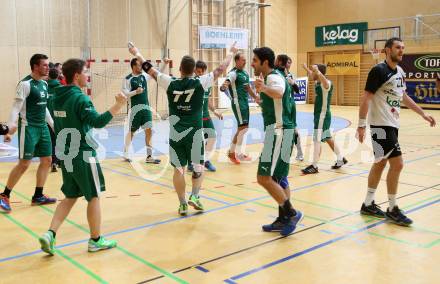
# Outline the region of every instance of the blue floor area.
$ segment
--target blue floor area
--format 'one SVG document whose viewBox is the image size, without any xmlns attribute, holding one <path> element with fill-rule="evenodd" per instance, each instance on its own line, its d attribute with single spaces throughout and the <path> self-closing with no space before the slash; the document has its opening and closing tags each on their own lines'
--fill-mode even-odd
<svg viewBox="0 0 440 284">
<path fill-rule="evenodd" d="M 100 145 L 98 152 L 101 159 L 110 158 L 116 158 L 122 154 L 124 142 L 124 131 L 123 126 L 112 126 L 99 130 L 95 130 L 94 137 Z M 237 128 L 236 120 L 232 115 L 224 116 L 224 120 L 212 119 L 217 132 L 217 148 L 224 148 L 228 147 Z M 153 123 L 153 145 L 155 155 L 168 154 L 169 124 L 167 120 Z M 251 114 L 249 128 L 246 138 L 246 144 L 251 144 L 262 143 L 264 138 L 263 125 L 263 120 L 261 114 Z M 299 130 L 302 135 L 311 135 L 313 131 L 313 114 L 306 112 L 297 112 L 297 121 Z M 136 155 L 141 155 L 145 156 L 144 132 L 137 132 L 133 140 L 133 150 Z M 332 131 L 337 131 L 350 126 L 350 121 L 343 118 L 333 116 L 331 125 Z M 17 159 L 17 151 L 10 156 L 0 158 L 0 162 L 12 161 Z M 18 138 L 15 134 L 13 140 L 10 145 L 16 148 L 18 144 Z"/>
</svg>

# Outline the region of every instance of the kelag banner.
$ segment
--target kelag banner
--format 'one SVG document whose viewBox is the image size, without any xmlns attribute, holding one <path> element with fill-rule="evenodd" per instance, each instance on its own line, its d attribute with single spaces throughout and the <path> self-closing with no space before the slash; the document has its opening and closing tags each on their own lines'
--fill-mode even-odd
<svg viewBox="0 0 440 284">
<path fill-rule="evenodd" d="M 405 54 L 401 63 L 400 64 L 406 74 L 407 93 L 416 103 L 431 104 L 440 104 L 440 93 L 436 88 L 435 80 L 440 74 L 440 53 L 434 53 L 430 54 Z"/>
<path fill-rule="evenodd" d="M 363 44 L 363 31 L 368 29 L 368 22 L 361 22 L 359 23 L 351 23 L 322 26 L 315 27 L 315 46 L 318 47 L 336 45 L 342 45 Z"/>
</svg>

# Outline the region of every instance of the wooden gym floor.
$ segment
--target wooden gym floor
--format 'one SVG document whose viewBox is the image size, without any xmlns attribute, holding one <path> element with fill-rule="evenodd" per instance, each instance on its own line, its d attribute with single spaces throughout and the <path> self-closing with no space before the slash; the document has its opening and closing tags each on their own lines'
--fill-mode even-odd
<svg viewBox="0 0 440 284">
<path fill-rule="evenodd" d="M 38 236 L 48 228 L 56 206 L 30 207 L 30 200 L 35 184 L 35 162 L 15 188 L 11 199 L 13 210 L 9 215 L 1 214 L 0 271 L 1 283 L 211 283 L 436 283 L 440 277 L 438 266 L 440 259 L 440 127 L 432 128 L 412 111 L 402 110 L 401 118 L 400 141 L 405 164 L 399 183 L 398 205 L 405 210 L 414 221 L 414 226 L 406 228 L 386 223 L 382 220 L 359 216 L 359 209 L 364 199 L 371 154 L 370 143 L 359 146 L 354 139 L 354 124 L 336 133 L 337 143 L 344 143 L 348 165 L 337 171 L 329 169 L 334 160 L 328 146 L 324 145 L 317 175 L 301 176 L 300 170 L 312 154 L 309 137 L 302 139 L 307 160 L 303 162 L 292 161 L 289 179 L 292 191 L 293 205 L 305 213 L 305 217 L 293 235 L 283 238 L 277 233 L 265 233 L 261 231 L 261 225 L 272 221 L 277 213 L 276 204 L 256 182 L 257 161 L 238 166 L 223 162 L 226 149 L 217 149 L 214 162 L 218 172 L 206 174 L 201 193 L 206 210 L 204 214 L 191 214 L 184 218 L 177 216 L 178 201 L 172 186 L 172 168 L 165 163 L 159 166 L 138 164 L 135 168 L 119 159 L 101 161 L 108 190 L 102 198 L 103 234 L 118 241 L 118 249 L 87 254 L 88 227 L 86 217 L 86 203 L 83 199 L 78 202 L 57 234 L 57 254 L 50 258 L 39 250 Z M 61 199 L 61 173 L 50 173 L 45 189 L 47 194 Z M 332 107 L 333 115 L 357 122 L 357 107 Z M 384 210 L 387 206 L 386 186 L 384 180 L 378 188 L 377 201 Z M 0 166 L 0 186 L 4 186 L 13 162 L 2 162 Z M 143 169 L 153 173 L 164 170 L 162 178 L 152 181 L 139 174 Z M 248 152 L 259 153 L 262 144 L 254 144 L 247 147 Z M 298 106 L 299 112 L 312 112 L 312 105 Z M 440 111 L 429 111 L 436 119 L 440 123 Z"/>
</svg>

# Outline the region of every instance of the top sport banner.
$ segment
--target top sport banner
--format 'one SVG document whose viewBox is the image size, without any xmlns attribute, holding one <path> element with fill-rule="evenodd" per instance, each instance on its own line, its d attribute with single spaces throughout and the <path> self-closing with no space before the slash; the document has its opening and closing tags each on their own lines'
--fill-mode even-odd
<svg viewBox="0 0 440 284">
<path fill-rule="evenodd" d="M 199 26 L 199 36 L 200 48 L 211 49 L 221 49 L 230 47 L 236 40 L 238 49 L 247 49 L 249 44 L 248 40 L 248 36 L 249 32 L 247 29 L 231 28 L 220 27 L 208 26 Z"/>
<path fill-rule="evenodd" d="M 405 54 L 400 65 L 403 69 L 406 75 L 406 79 L 407 93 L 415 102 L 419 103 L 435 105 L 440 105 L 440 91 L 438 90 L 435 82 L 437 77 L 440 76 L 440 53 L 432 53 L 430 54 Z"/>
<path fill-rule="evenodd" d="M 315 27 L 315 46 L 317 47 L 337 45 L 344 45 L 363 44 L 363 31 L 368 29 L 368 22 L 361 22 L 359 23 L 354 23 L 340 24 L 324 26 Z"/>
<path fill-rule="evenodd" d="M 360 75 L 360 53 L 355 53 L 353 54 L 329 54 L 325 55 L 325 64 L 327 68 L 327 75 Z"/>
</svg>

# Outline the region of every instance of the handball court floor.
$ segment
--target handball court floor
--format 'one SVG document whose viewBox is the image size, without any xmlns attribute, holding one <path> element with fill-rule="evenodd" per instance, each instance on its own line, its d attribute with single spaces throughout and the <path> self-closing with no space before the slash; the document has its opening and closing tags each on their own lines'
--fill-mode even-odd
<svg viewBox="0 0 440 284">
<path fill-rule="evenodd" d="M 12 213 L 0 215 L 1 240 L 0 245 L 0 283 L 259 283 L 436 283 L 440 278 L 439 262 L 440 258 L 440 127 L 432 128 L 416 114 L 406 109 L 402 110 L 399 136 L 405 164 L 399 183 L 398 204 L 415 222 L 410 228 L 396 226 L 379 219 L 360 216 L 359 210 L 366 193 L 368 171 L 371 165 L 371 141 L 359 145 L 354 137 L 358 107 L 332 107 L 332 114 L 342 120 L 336 123 L 336 141 L 342 146 L 349 163 L 340 170 L 330 170 L 334 158 L 328 146 L 324 144 L 319 167 L 321 173 L 303 177 L 299 169 L 307 165 L 312 153 L 310 136 L 303 136 L 305 162 L 292 160 L 289 177 L 292 193 L 293 206 L 305 212 L 305 217 L 292 235 L 283 238 L 277 233 L 262 233 L 261 225 L 273 221 L 277 213 L 276 204 L 256 181 L 257 160 L 239 166 L 228 163 L 225 158 L 227 143 L 216 149 L 212 160 L 217 167 L 217 173 L 206 173 L 201 194 L 206 210 L 202 215 L 191 212 L 186 218 L 177 215 L 178 201 L 173 189 L 171 168 L 165 154 L 161 165 L 148 165 L 141 162 L 126 163 L 116 156 L 108 156 L 102 163 L 107 190 L 102 197 L 103 235 L 119 241 L 116 249 L 94 253 L 87 253 L 88 230 L 85 200 L 79 200 L 58 233 L 56 256 L 50 257 L 40 251 L 37 237 L 47 230 L 56 205 L 30 207 L 30 200 L 35 184 L 36 163 L 34 163 L 15 188 L 11 196 Z M 50 173 L 45 188 L 46 193 L 61 199 L 61 173 Z M 4 188 L 10 169 L 16 163 L 10 159 L 0 159 L 0 187 Z M 299 126 L 310 123 L 313 105 L 299 105 Z M 384 173 L 376 195 L 376 202 L 387 208 L 387 197 Z M 256 157 L 262 146 L 257 139 L 245 149 Z M 428 111 L 439 123 L 440 111 Z M 122 148 L 122 136 L 112 139 Z M 187 193 L 191 190 L 190 177 L 187 173 Z M 254 112 L 251 119 L 261 116 Z M 164 141 L 167 137 L 155 137 Z"/>
</svg>

